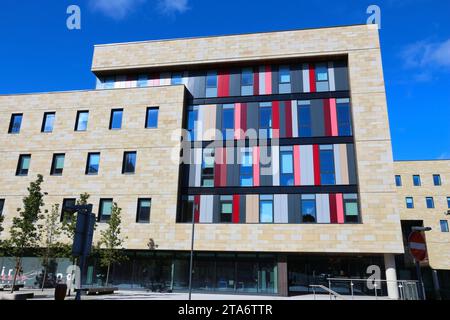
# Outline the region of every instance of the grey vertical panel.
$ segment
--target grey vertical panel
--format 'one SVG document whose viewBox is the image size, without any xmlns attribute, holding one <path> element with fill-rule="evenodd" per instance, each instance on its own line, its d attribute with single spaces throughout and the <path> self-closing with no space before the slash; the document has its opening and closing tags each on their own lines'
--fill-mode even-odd
<svg viewBox="0 0 450 320">
<path fill-rule="evenodd" d="M 250 129 L 254 129 L 256 132 L 256 136 L 258 136 L 259 123 L 258 118 L 259 118 L 258 114 L 259 115 L 258 111 L 259 105 L 258 103 L 248 103 L 247 106 L 247 130 Z"/>
<path fill-rule="evenodd" d="M 296 224 L 301 223 L 300 202 L 300 197 L 302 197 L 298 194 L 289 194 L 288 197 L 288 215 L 289 223 L 294 223 Z"/>
<path fill-rule="evenodd" d="M 292 65 L 291 68 L 291 78 L 292 92 L 295 93 L 299 93 L 303 92 L 303 70 L 301 65 Z"/>
<path fill-rule="evenodd" d="M 356 162 L 354 149 L 354 145 L 352 144 L 348 144 L 347 147 L 348 168 L 349 178 L 349 184 L 357 184 L 356 171 Z"/>
<path fill-rule="evenodd" d="M 349 82 L 348 71 L 347 62 L 343 61 L 336 61 L 338 62 L 334 62 L 334 69 L 335 81 L 336 91 L 349 90 Z"/>
<path fill-rule="evenodd" d="M 246 195 L 240 195 L 239 206 L 239 213 L 240 217 L 239 219 L 239 223 L 246 223 Z"/>
<path fill-rule="evenodd" d="M 195 185 L 195 173 L 196 169 L 195 162 L 195 153 L 193 148 L 189 148 L 189 185 L 190 187 L 194 187 Z"/>
<path fill-rule="evenodd" d="M 236 150 L 235 161 L 233 167 L 233 186 L 240 186 L 240 166 L 238 162 L 236 157 L 240 157 L 241 155 L 240 148 L 237 148 Z"/>
<path fill-rule="evenodd" d="M 233 169 L 235 161 L 235 152 L 234 148 L 228 147 L 226 149 L 227 177 L 227 186 L 235 186 L 234 183 L 234 173 Z"/>
<path fill-rule="evenodd" d="M 241 70 L 239 69 L 232 69 L 230 72 L 230 96 L 240 96 L 241 94 Z"/>
<path fill-rule="evenodd" d="M 226 136 L 225 135 L 222 131 L 222 122 L 223 106 L 222 104 L 218 104 L 216 107 L 216 129 L 222 132 L 222 137 Z M 217 138 L 216 140 L 218 140 Z"/>
<path fill-rule="evenodd" d="M 314 99 L 316 100 L 311 100 L 311 115 L 312 135 L 315 136 L 324 136 L 325 134 L 324 119 L 323 100 L 319 99 Z"/>
<path fill-rule="evenodd" d="M 214 195 L 213 202 L 213 223 L 219 223 L 220 221 L 220 216 L 219 212 L 220 200 L 219 202 L 220 196 L 218 195 Z"/>
<path fill-rule="evenodd" d="M 279 92 L 279 77 L 278 66 L 271 66 L 272 74 L 272 94 L 278 94 Z"/>
<path fill-rule="evenodd" d="M 205 97 L 206 87 L 206 76 L 204 72 L 196 72 L 192 75 L 194 79 L 194 98 L 203 98 Z"/>
<path fill-rule="evenodd" d="M 280 101 L 279 104 L 279 121 L 280 131 L 280 138 L 285 138 L 286 136 L 286 110 L 285 103 L 284 101 Z"/>
<path fill-rule="evenodd" d="M 263 170 L 263 162 L 260 165 L 261 174 L 260 175 L 260 185 L 263 186 L 272 186 L 272 176 L 271 163 L 265 164 L 264 171 Z M 260 149 L 260 156 L 262 162 L 264 160 L 262 159 L 266 154 L 268 158 L 268 160 L 266 160 L 271 162 L 271 147 L 265 146 L 261 146 Z M 267 174 L 262 174 L 264 173 L 269 173 Z"/>
</svg>

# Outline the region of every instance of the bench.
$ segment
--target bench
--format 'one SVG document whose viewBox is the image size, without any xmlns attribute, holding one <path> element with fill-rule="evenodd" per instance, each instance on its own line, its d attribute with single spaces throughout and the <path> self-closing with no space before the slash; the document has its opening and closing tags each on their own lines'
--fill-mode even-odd
<svg viewBox="0 0 450 320">
<path fill-rule="evenodd" d="M 88 288 L 83 288 L 82 291 L 85 291 L 87 295 L 101 295 L 114 294 L 115 291 L 120 290 L 116 287 L 92 287 Z"/>
</svg>

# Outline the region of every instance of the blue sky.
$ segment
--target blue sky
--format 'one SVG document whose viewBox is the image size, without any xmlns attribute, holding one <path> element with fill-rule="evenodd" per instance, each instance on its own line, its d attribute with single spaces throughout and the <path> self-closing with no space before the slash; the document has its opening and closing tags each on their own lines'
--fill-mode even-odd
<svg viewBox="0 0 450 320">
<path fill-rule="evenodd" d="M 198 36 L 331 26 L 365 23 L 367 19 L 366 8 L 373 3 L 381 8 L 381 37 L 383 60 L 394 153 L 395 160 L 416 159 L 450 159 L 450 0 L 357 0 L 335 1 L 307 0 L 246 1 L 176 0 L 46 0 L 20 2 L 16 0 L 2 0 L 0 12 L 0 37 L 1 41 L 0 58 L 0 94 L 89 89 L 94 88 L 95 80 L 90 68 L 94 44 Z M 81 7 L 81 30 L 69 31 L 66 27 L 66 9 L 71 3 Z"/>
</svg>

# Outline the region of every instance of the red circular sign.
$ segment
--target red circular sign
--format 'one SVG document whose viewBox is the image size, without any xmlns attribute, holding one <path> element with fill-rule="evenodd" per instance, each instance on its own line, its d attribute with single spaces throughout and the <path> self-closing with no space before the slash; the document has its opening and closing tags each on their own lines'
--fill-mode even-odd
<svg viewBox="0 0 450 320">
<path fill-rule="evenodd" d="M 411 233 L 408 240 L 409 244 L 409 248 L 410 252 L 414 258 L 418 261 L 424 261 L 427 256 L 426 242 L 424 237 L 421 232 L 414 232 L 412 233 Z"/>
</svg>

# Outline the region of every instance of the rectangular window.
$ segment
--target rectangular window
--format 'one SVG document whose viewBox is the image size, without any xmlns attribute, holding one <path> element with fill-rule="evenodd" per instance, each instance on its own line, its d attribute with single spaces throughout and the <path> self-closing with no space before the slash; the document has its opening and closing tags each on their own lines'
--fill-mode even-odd
<svg viewBox="0 0 450 320">
<path fill-rule="evenodd" d="M 250 187 L 253 186 L 253 162 L 252 151 L 250 150 L 243 150 L 241 154 L 240 178 L 240 186 L 246 187 Z"/>
<path fill-rule="evenodd" d="M 273 213 L 274 206 L 273 199 L 273 195 L 260 195 L 260 205 L 259 203 L 260 211 L 260 223 L 273 223 L 274 219 L 274 211 Z"/>
<path fill-rule="evenodd" d="M 140 74 L 142 75 L 138 75 L 137 83 L 137 87 L 147 87 L 148 85 L 148 75 L 144 74 Z"/>
<path fill-rule="evenodd" d="M 278 76 L 279 74 L 279 92 L 280 94 L 284 94 L 291 93 L 291 78 L 290 67 L 288 66 L 280 66 Z"/>
<path fill-rule="evenodd" d="M 271 139 L 272 137 L 272 105 L 269 101 L 269 103 L 260 103 L 259 114 L 259 138 L 262 139 Z"/>
<path fill-rule="evenodd" d="M 113 199 L 100 199 L 99 210 L 98 222 L 108 222 L 110 219 L 112 212 L 113 203 Z"/>
<path fill-rule="evenodd" d="M 396 185 L 397 187 L 401 187 L 402 185 L 402 179 L 400 175 L 396 175 L 395 178 Z"/>
<path fill-rule="evenodd" d="M 206 97 L 217 97 L 217 82 L 218 84 L 217 77 L 217 71 L 208 71 L 206 77 Z"/>
<path fill-rule="evenodd" d="M 359 221 L 359 211 L 357 199 L 357 195 L 355 194 L 344 194 L 343 198 L 344 206 L 345 223 L 358 223 Z"/>
<path fill-rule="evenodd" d="M 159 108 L 157 107 L 149 107 L 148 109 L 147 107 L 146 118 L 146 124 L 145 128 L 150 129 L 157 128 L 158 126 L 158 118 Z"/>
<path fill-rule="evenodd" d="M 171 78 L 171 85 L 179 85 L 183 83 L 183 74 L 181 73 L 172 73 Z"/>
<path fill-rule="evenodd" d="M 433 180 L 434 186 L 440 186 L 442 185 L 441 176 L 439 174 L 435 174 L 434 176 L 433 174 Z"/>
<path fill-rule="evenodd" d="M 181 212 L 181 214 L 179 220 L 180 223 L 185 223 L 192 222 L 193 216 L 194 218 L 194 213 L 195 197 L 193 196 L 189 196 L 187 197 L 183 197 Z"/>
<path fill-rule="evenodd" d="M 122 125 L 123 109 L 113 109 L 111 112 L 109 129 L 112 130 L 117 130 L 121 129 Z"/>
<path fill-rule="evenodd" d="M 248 96 L 253 95 L 253 90 L 254 80 L 253 69 L 251 68 L 244 68 L 243 70 L 242 68 L 241 81 L 241 95 L 244 96 Z"/>
<path fill-rule="evenodd" d="M 44 113 L 43 121 L 41 129 L 41 132 L 47 133 L 51 133 L 53 131 L 55 116 L 55 112 L 48 112 Z"/>
<path fill-rule="evenodd" d="M 414 207 L 414 202 L 413 197 L 406 197 L 406 208 L 409 209 L 413 209 Z"/>
<path fill-rule="evenodd" d="M 19 176 L 24 176 L 28 175 L 30 165 L 31 155 L 27 154 L 28 155 L 20 155 L 19 157 L 18 166 L 16 171 L 16 175 Z"/>
<path fill-rule="evenodd" d="M 311 108 L 310 101 L 299 101 L 298 106 L 298 121 L 299 137 L 311 137 L 312 135 L 312 127 L 311 112 Z"/>
<path fill-rule="evenodd" d="M 3 214 L 5 199 L 0 199 L 0 216 L 4 215 Z"/>
<path fill-rule="evenodd" d="M 104 83 L 104 89 L 113 89 L 115 85 L 115 77 L 113 76 L 109 76 L 111 77 L 106 77 Z"/>
<path fill-rule="evenodd" d="M 319 63 L 315 65 L 316 79 L 316 84 L 317 92 L 320 92 L 329 91 L 329 85 L 328 68 L 327 63 Z"/>
<path fill-rule="evenodd" d="M 433 197 L 426 197 L 426 205 L 428 209 L 433 209 L 435 208 L 434 199 Z"/>
<path fill-rule="evenodd" d="M 302 222 L 305 223 L 316 223 L 316 202 L 315 195 L 302 195 L 301 198 L 301 210 Z"/>
<path fill-rule="evenodd" d="M 137 223 L 149 223 L 150 221 L 151 202 L 151 198 L 145 198 L 143 199 L 138 199 L 137 217 L 136 220 Z"/>
<path fill-rule="evenodd" d="M 225 104 L 227 105 L 223 105 L 222 124 L 222 133 L 226 140 L 234 140 L 234 104 Z"/>
<path fill-rule="evenodd" d="M 12 134 L 16 134 L 20 133 L 21 126 L 23 115 L 24 114 L 12 114 L 11 117 L 9 126 L 8 133 Z"/>
<path fill-rule="evenodd" d="M 413 185 L 416 186 L 421 186 L 421 180 L 420 175 L 413 175 Z"/>
<path fill-rule="evenodd" d="M 351 114 L 350 109 L 350 100 L 348 99 L 337 99 L 336 102 L 337 111 L 338 133 L 339 136 L 352 136 Z"/>
<path fill-rule="evenodd" d="M 294 184 L 294 177 L 293 152 L 292 147 L 281 147 L 280 156 L 280 185 L 283 186 L 293 186 Z"/>
<path fill-rule="evenodd" d="M 100 153 L 89 153 L 87 159 L 87 161 L 85 173 L 87 175 L 96 175 L 99 173 Z"/>
<path fill-rule="evenodd" d="M 450 232 L 449 231 L 449 228 L 448 221 L 446 220 L 441 220 L 440 222 L 441 232 L 446 233 Z"/>
<path fill-rule="evenodd" d="M 124 152 L 123 163 L 122 170 L 122 174 L 134 174 L 135 172 L 136 166 L 136 162 L 137 154 L 134 150 L 133 152 Z"/>
<path fill-rule="evenodd" d="M 60 219 L 61 223 L 63 221 L 69 222 L 72 220 L 73 214 L 74 213 L 68 212 L 65 210 L 69 207 L 72 207 L 76 205 L 76 199 L 74 198 L 64 198 L 63 201 L 61 211 L 61 215 Z"/>
<path fill-rule="evenodd" d="M 65 154 L 54 154 L 53 157 L 50 174 L 53 175 L 62 175 L 64 167 Z"/>
<path fill-rule="evenodd" d="M 189 141 L 196 141 L 197 137 L 196 138 L 195 126 L 198 116 L 198 108 L 193 107 L 195 108 L 188 111 L 187 127 L 187 130 L 189 134 L 189 138 L 188 136 Z"/>
<path fill-rule="evenodd" d="M 450 208 L 450 197 L 447 197 L 447 206 L 449 210 Z"/>
<path fill-rule="evenodd" d="M 202 162 L 201 179 L 201 186 L 204 187 L 214 187 L 214 174 L 215 156 L 215 152 L 214 148 L 207 148 L 203 150 Z"/>
<path fill-rule="evenodd" d="M 230 223 L 232 222 L 233 210 L 233 196 L 220 196 L 220 223 Z"/>
<path fill-rule="evenodd" d="M 78 111 L 77 114 L 75 126 L 75 131 L 86 131 L 87 129 L 88 123 L 89 111 Z"/>
<path fill-rule="evenodd" d="M 332 145 L 324 145 L 320 147 L 320 163 L 321 185 L 336 185 L 335 175 L 334 154 Z"/>
</svg>

